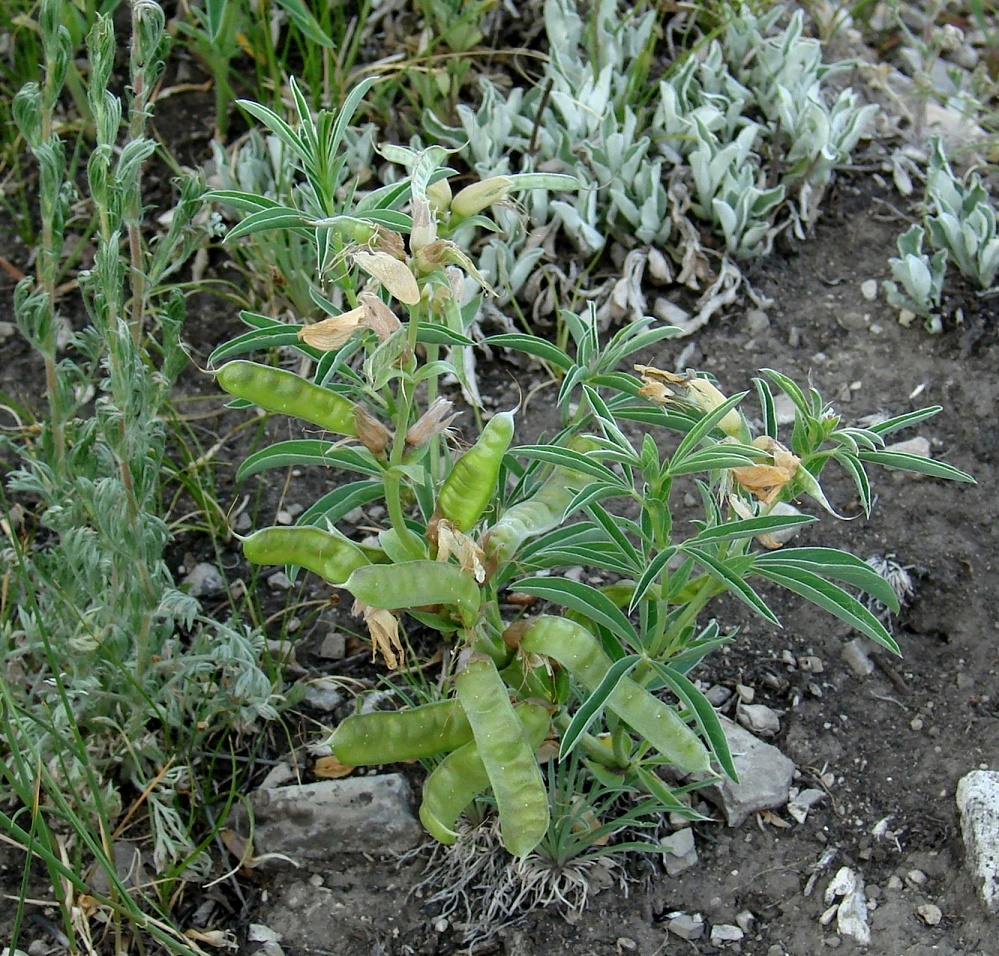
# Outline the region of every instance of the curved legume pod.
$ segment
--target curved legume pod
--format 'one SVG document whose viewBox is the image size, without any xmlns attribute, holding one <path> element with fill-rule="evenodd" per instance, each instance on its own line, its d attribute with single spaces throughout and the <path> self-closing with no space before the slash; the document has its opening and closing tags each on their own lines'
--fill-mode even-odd
<svg viewBox="0 0 999 956">
<path fill-rule="evenodd" d="M 354 413 L 354 404 L 342 395 L 304 379 L 292 372 L 247 361 L 240 360 L 226 363 L 215 374 L 219 386 L 230 394 L 259 406 L 268 411 L 289 415 L 311 423 L 339 435 L 356 436 L 357 428 Z"/>
<path fill-rule="evenodd" d="M 679 716 L 674 708 L 661 701 L 628 676 L 619 682 L 605 706 L 666 757 L 687 773 L 710 771 L 710 755 L 700 738 Z M 612 665 L 593 634 L 583 626 L 565 618 L 542 616 L 535 620 L 521 636 L 520 647 L 526 652 L 549 657 L 561 664 L 590 692 L 596 689 Z"/>
<path fill-rule="evenodd" d="M 512 559 L 526 540 L 552 530 L 562 522 L 566 509 L 572 502 L 578 490 L 585 486 L 588 480 L 586 474 L 559 466 L 554 468 L 532 497 L 516 504 L 507 509 L 489 529 L 483 538 L 482 545 L 490 567 L 496 568 Z M 569 446 L 575 450 L 584 452 L 594 444 L 584 439 L 575 439 Z"/>
<path fill-rule="evenodd" d="M 370 564 L 370 560 L 359 547 L 344 538 L 315 526 L 299 526 L 295 527 L 271 527 L 258 530 L 245 539 L 242 544 L 245 557 L 255 564 L 285 564 L 296 565 L 316 573 L 332 584 L 342 586 L 354 571 Z"/>
<path fill-rule="evenodd" d="M 428 777 L 424 785 L 420 814 L 421 821 L 429 834 L 443 844 L 453 844 L 457 836 L 454 827 L 459 817 L 472 801 L 489 788 L 490 783 L 486 768 L 480 755 L 478 745 L 474 740 L 449 753 Z M 515 712 L 523 727 L 529 746 L 535 751 L 544 740 L 550 727 L 550 719 L 547 709 L 539 704 L 524 703 L 515 706 Z"/>
<path fill-rule="evenodd" d="M 502 412 L 493 416 L 484 428 L 478 440 L 453 466 L 442 486 L 438 497 L 437 511 L 461 532 L 467 532 L 474 526 L 492 499 L 495 491 L 503 457 L 514 436 L 514 415 L 509 412 Z"/>
<path fill-rule="evenodd" d="M 358 601 L 378 609 L 395 610 L 440 605 L 456 608 L 462 624 L 469 628 L 477 620 L 481 599 L 480 590 L 472 575 L 462 570 L 459 566 L 430 560 L 414 560 L 388 565 L 370 565 L 356 569 L 343 585 Z"/>
<path fill-rule="evenodd" d="M 472 729 L 460 703 L 454 699 L 397 711 L 382 711 L 351 715 L 339 724 L 329 741 L 336 759 L 351 766 L 378 765 L 418 759 L 455 750 L 472 741 Z"/>
<path fill-rule="evenodd" d="M 549 805 L 547 792 L 537 760 L 508 696 L 508 690 L 494 663 L 487 659 L 471 660 L 455 679 L 456 692 L 471 725 L 479 754 L 495 797 L 500 821 L 500 834 L 503 845 L 514 856 L 523 857 L 536 847 L 546 833 L 549 822 Z"/>
</svg>

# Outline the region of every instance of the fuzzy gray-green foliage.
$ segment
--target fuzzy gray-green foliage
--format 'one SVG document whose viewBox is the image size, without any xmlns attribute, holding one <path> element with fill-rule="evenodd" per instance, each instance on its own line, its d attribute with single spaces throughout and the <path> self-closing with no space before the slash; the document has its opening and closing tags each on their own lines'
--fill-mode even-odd
<svg viewBox="0 0 999 956">
<path fill-rule="evenodd" d="M 676 71 L 660 82 L 651 103 L 642 99 L 655 27 L 655 12 L 619 14 L 614 0 L 599 0 L 586 21 L 572 0 L 547 0 L 544 13 L 551 53 L 542 80 L 529 91 L 517 87 L 504 96 L 489 80 L 482 81 L 482 103 L 476 111 L 459 105 L 460 128 L 450 128 L 426 116 L 428 134 L 457 148 L 481 177 L 539 168 L 576 172 L 582 185 L 575 199 L 534 194 L 525 202 L 534 229 L 559 228 L 586 254 L 601 250 L 610 238 L 630 247 L 638 243 L 668 251 L 679 264 L 691 231 L 675 228 L 689 211 L 714 231 L 725 251 L 737 258 L 752 258 L 769 252 L 775 235 L 790 222 L 801 237 L 813 220 L 835 166 L 848 162 L 876 107 L 860 105 L 850 89 L 832 96 L 826 79 L 844 65 L 824 65 L 819 42 L 803 36 L 803 17 L 798 11 L 783 30 L 778 29 L 781 6 L 761 16 L 742 6 L 713 41 L 687 56 Z M 522 256 L 536 254 L 524 231 L 494 241 L 484 254 L 484 268 L 516 275 Z M 779 181 L 768 183 L 770 156 L 781 157 Z"/>
</svg>

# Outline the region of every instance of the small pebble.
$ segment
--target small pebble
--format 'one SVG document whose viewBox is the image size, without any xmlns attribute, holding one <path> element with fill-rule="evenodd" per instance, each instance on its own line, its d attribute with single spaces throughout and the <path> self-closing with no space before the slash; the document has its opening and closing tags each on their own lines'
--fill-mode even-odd
<svg viewBox="0 0 999 956">
<path fill-rule="evenodd" d="M 897 891 L 903 888 L 903 881 L 896 875 L 892 875 L 888 880 L 886 886 L 887 890 Z"/>
<path fill-rule="evenodd" d="M 751 704 L 755 696 L 755 692 L 753 688 L 747 686 L 742 684 L 736 684 L 736 691 L 741 701 L 746 704 Z"/>
<path fill-rule="evenodd" d="M 929 926 L 936 926 L 942 921 L 942 912 L 940 908 L 934 904 L 928 903 L 920 905 L 917 909 L 917 914 L 922 921 Z"/>
<path fill-rule="evenodd" d="M 294 519 L 293 515 L 287 510 L 282 509 L 277 512 L 275 516 L 275 520 L 277 524 L 286 526 L 291 525 Z"/>
<path fill-rule="evenodd" d="M 669 931 L 682 939 L 693 941 L 703 937 L 705 926 L 703 919 L 698 915 L 681 914 L 670 919 L 667 925 Z"/>
<path fill-rule="evenodd" d="M 855 638 L 843 646 L 841 653 L 843 659 L 854 673 L 859 677 L 867 677 L 873 672 L 875 665 L 868 655 L 866 642 L 859 638 Z"/>
<path fill-rule="evenodd" d="M 922 870 L 916 869 L 912 869 L 905 875 L 905 881 L 909 886 L 916 887 L 920 887 L 925 886 L 928 881 L 928 877 Z"/>
<path fill-rule="evenodd" d="M 434 931 L 439 934 L 446 932 L 449 926 L 449 921 L 445 918 L 441 917 L 436 920 L 434 924 Z"/>
<path fill-rule="evenodd" d="M 869 301 L 873 301 L 876 299 L 878 290 L 878 282 L 874 279 L 869 279 L 861 283 L 860 290 L 863 297 Z"/>
<path fill-rule="evenodd" d="M 266 581 L 269 587 L 273 590 L 288 590 L 292 588 L 293 584 L 284 571 L 277 571 L 267 577 Z"/>
<path fill-rule="evenodd" d="M 917 717 L 910 720 L 910 729 L 917 732 L 923 729 L 924 723 L 922 719 Z"/>
<path fill-rule="evenodd" d="M 711 943 L 716 944 L 723 942 L 737 942 L 742 940 L 745 935 L 744 931 L 736 925 L 728 924 L 716 924 L 711 928 L 710 939 Z"/>
<path fill-rule="evenodd" d="M 735 919 L 738 926 L 747 934 L 751 932 L 755 923 L 755 915 L 750 911 L 746 910 L 739 913 Z"/>
<path fill-rule="evenodd" d="M 619 937 L 616 941 L 616 946 L 619 952 L 624 951 L 632 952 L 637 950 L 637 943 L 633 940 L 627 937 Z"/>
</svg>

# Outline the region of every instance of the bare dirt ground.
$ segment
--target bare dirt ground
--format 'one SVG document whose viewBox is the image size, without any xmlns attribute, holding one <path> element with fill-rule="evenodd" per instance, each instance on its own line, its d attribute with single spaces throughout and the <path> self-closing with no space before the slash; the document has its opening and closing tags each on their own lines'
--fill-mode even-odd
<svg viewBox="0 0 999 956">
<path fill-rule="evenodd" d="M 866 173 L 839 176 L 813 238 L 794 253 L 775 254 L 749 270 L 755 288 L 772 300 L 765 323 L 737 308 L 699 333 L 687 364 L 713 372 L 727 393 L 748 388 L 757 368 L 770 367 L 817 386 L 849 421 L 882 411 L 896 413 L 938 402 L 945 411 L 919 428 L 935 455 L 976 476 L 976 487 L 882 473 L 876 476 L 877 508 L 866 520 L 847 480 L 832 482 L 830 498 L 849 521 L 824 520 L 806 531 L 805 543 L 839 546 L 863 556 L 892 554 L 912 572 L 916 594 L 894 624 L 904 655 L 860 679 L 840 656 L 852 635 L 839 623 L 784 595 L 774 602 L 785 628 L 776 633 L 733 602 L 717 605 L 720 624 L 741 629 L 738 641 L 695 675 L 709 684 L 744 685 L 781 714 L 781 731 L 771 740 L 798 766 L 797 786 L 825 788 L 827 795 L 800 825 L 780 809 L 733 829 L 719 822 L 696 825 L 697 865 L 674 878 L 657 872 L 626 895 L 615 887 L 594 895 L 586 913 L 571 923 L 554 910 L 536 912 L 474 951 L 512 956 L 570 953 L 576 956 L 676 953 L 808 956 L 822 951 L 859 952 L 861 947 L 822 921 L 825 888 L 840 865 L 862 874 L 871 903 L 869 956 L 999 956 L 999 922 L 988 920 L 966 872 L 954 794 L 959 777 L 976 768 L 999 769 L 999 671 L 995 651 L 999 619 L 999 583 L 996 486 L 999 298 L 966 300 L 963 325 L 948 322 L 941 336 L 900 326 L 894 309 L 861 293 L 864 280 L 886 278 L 896 236 L 907 224 L 885 212 L 905 201 Z M 437 923 L 437 912 L 406 892 L 420 878 L 421 864 L 345 856 L 335 869 L 256 875 L 245 887 L 246 907 L 227 918 L 242 942 L 247 922 L 260 922 L 283 934 L 282 947 L 287 955 L 451 954 L 467 950 L 455 928 Z M 202 293 L 191 300 L 188 336 L 197 365 L 234 327 L 232 306 Z M 741 942 L 684 941 L 665 929 L 671 913 L 701 913 L 708 925 L 733 923 L 746 910 L 754 916 Z M 0 388 L 36 401 L 39 367 L 16 336 L 3 341 Z M 232 479 L 244 451 L 234 446 L 220 456 L 219 483 L 224 507 L 249 492 L 268 523 L 283 489 L 266 483 L 236 489 Z M 215 393 L 211 379 L 191 369 L 178 401 Z M 294 490 L 295 499 L 309 504 L 330 477 L 304 474 Z M 669 369 L 691 340 L 668 341 L 648 362 Z M 5 900 L 17 895 L 21 861 L 11 857 L 0 873 Z M 26 250 L 0 229 L 0 256 L 27 269 Z M 0 274 L 0 321 L 12 321 L 12 278 Z M 235 546 L 222 557 L 232 581 L 249 573 Z M 208 542 L 192 538 L 178 542 L 178 554 L 208 557 Z M 59 952 L 43 922 L 32 922 L 22 947 L 32 938 Z M 295 600 L 325 597 L 329 590 L 309 578 Z M 305 637 L 298 658 L 311 674 L 319 670 Z M 918 909 L 929 902 L 940 908 L 941 921 L 929 926 Z M 819 659 L 822 671 L 804 672 L 796 662 L 807 655 Z M 225 429 L 208 418 L 206 444 Z M 160 109 L 186 109 L 180 97 Z M 239 952 L 252 953 L 258 944 L 241 942 Z"/>
</svg>

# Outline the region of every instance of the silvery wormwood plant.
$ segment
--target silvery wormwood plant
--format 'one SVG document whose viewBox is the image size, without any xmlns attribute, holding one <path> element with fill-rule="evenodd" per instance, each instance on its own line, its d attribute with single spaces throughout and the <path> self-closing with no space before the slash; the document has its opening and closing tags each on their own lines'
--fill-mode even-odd
<svg viewBox="0 0 999 956">
<path fill-rule="evenodd" d="M 677 237 L 670 221 L 686 214 L 672 183 L 689 183 L 695 194 L 692 214 L 715 227 L 730 255 L 747 259 L 767 253 L 779 228 L 780 210 L 787 210 L 796 233 L 803 238 L 836 165 L 847 162 L 876 108 L 858 106 L 856 95 L 846 89 L 829 105 L 825 81 L 848 64 L 823 65 L 819 43 L 802 36 L 803 20 L 797 13 L 784 31 L 777 31 L 780 7 L 759 17 L 743 6 L 701 53 L 690 53 L 674 74 L 659 83 L 657 99 L 646 105 L 631 78 L 642 73 L 654 23 L 650 16 L 618 18 L 613 4 L 600 3 L 586 24 L 571 0 L 548 0 L 545 9 L 551 55 L 541 82 L 529 91 L 517 88 L 505 96 L 486 80 L 479 110 L 458 106 L 461 127 L 453 130 L 427 115 L 425 127 L 437 141 L 453 145 L 482 177 L 510 172 L 511 154 L 520 154 L 520 169 L 571 169 L 581 182 L 574 199 L 535 191 L 524 199 L 532 228 L 564 231 L 583 252 L 597 252 L 612 238 L 630 247 L 635 241 L 668 251 L 680 262 L 695 231 L 687 228 Z M 523 276 L 538 257 L 537 248 L 528 246 L 526 231 L 513 228 L 504 238 L 489 241 L 483 267 Z M 779 149 L 784 169 L 776 183 L 767 183 L 768 156 Z"/>
<path fill-rule="evenodd" d="M 924 318 L 929 332 L 942 331 L 940 311 L 948 263 L 953 263 L 962 274 L 983 290 L 991 289 L 999 269 L 999 238 L 996 231 L 996 214 L 992 200 L 979 174 L 974 172 L 963 180 L 954 175 L 938 136 L 931 139 L 924 205 L 926 210 L 921 223 L 915 223 L 896 239 L 900 257 L 888 260 L 893 279 L 884 282 L 887 301 L 898 308 L 908 310 Z M 923 242 L 928 238 L 931 254 L 923 253 Z"/>
</svg>

